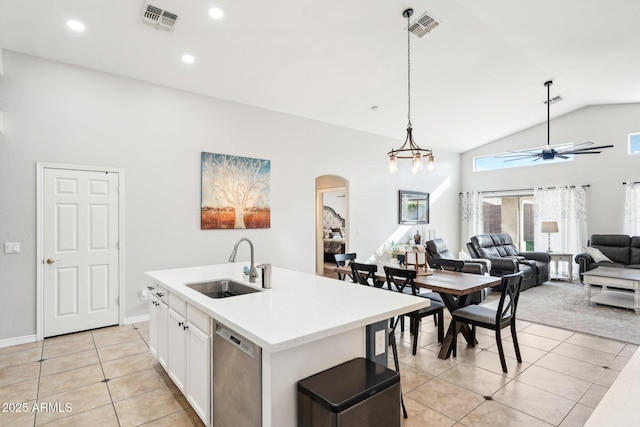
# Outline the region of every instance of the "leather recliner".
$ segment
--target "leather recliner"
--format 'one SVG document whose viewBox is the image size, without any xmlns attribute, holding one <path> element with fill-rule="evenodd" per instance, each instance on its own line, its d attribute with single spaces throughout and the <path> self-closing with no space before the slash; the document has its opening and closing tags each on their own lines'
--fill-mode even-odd
<svg viewBox="0 0 640 427">
<path fill-rule="evenodd" d="M 490 234 L 473 236 L 467 246 L 470 253 L 473 258 L 484 258 L 491 261 L 491 268 L 490 275 L 495 276 L 502 276 L 506 274 L 511 274 L 523 271 L 522 290 L 542 284 L 549 279 L 549 269 L 550 257 L 548 253 L 544 252 L 520 252 L 513 243 L 511 236 L 505 233 L 499 234 Z"/>
</svg>

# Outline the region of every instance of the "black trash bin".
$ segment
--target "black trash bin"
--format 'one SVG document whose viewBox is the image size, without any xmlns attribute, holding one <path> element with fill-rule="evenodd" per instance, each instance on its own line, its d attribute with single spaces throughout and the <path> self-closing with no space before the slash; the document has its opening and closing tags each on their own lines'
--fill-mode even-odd
<svg viewBox="0 0 640 427">
<path fill-rule="evenodd" d="M 400 409 L 401 405 L 400 376 L 398 372 L 363 358 L 356 358 L 302 380 L 298 382 L 298 427 L 389 427 L 400 426 Z"/>
</svg>

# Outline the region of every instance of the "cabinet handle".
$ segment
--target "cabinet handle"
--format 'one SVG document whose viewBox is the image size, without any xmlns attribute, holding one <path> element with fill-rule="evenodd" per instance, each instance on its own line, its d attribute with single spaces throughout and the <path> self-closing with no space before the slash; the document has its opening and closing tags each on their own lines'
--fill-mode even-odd
<svg viewBox="0 0 640 427">
<path fill-rule="evenodd" d="M 183 325 L 183 330 L 184 330 L 188 329 L 188 325 Z"/>
<path fill-rule="evenodd" d="M 182 322 L 178 322 L 178 326 L 182 326 L 185 324 Z"/>
<path fill-rule="evenodd" d="M 161 298 L 165 295 L 164 294 L 159 292 L 157 292 L 156 295 Z"/>
<path fill-rule="evenodd" d="M 146 287 L 150 290 L 154 290 L 156 288 L 152 286 L 148 286 Z"/>
</svg>

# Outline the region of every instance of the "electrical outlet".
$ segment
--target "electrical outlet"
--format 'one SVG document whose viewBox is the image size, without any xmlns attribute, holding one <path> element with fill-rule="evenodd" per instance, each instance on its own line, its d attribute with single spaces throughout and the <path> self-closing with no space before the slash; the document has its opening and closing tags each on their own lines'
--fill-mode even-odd
<svg viewBox="0 0 640 427">
<path fill-rule="evenodd" d="M 4 253 L 6 254 L 19 253 L 20 251 L 20 243 L 18 242 L 5 242 L 4 247 Z"/>
<path fill-rule="evenodd" d="M 148 293 L 146 289 L 142 289 L 140 295 L 140 299 L 141 301 L 145 301 L 148 300 Z"/>
<path fill-rule="evenodd" d="M 386 336 L 386 329 L 382 329 L 375 332 L 375 357 L 384 353 L 386 349 L 386 344 L 385 340 Z"/>
</svg>

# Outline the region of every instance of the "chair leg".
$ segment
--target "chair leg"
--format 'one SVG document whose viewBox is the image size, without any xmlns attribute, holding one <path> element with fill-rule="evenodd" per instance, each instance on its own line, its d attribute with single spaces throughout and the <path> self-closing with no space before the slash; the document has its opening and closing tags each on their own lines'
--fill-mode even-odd
<svg viewBox="0 0 640 427">
<path fill-rule="evenodd" d="M 404 316 L 401 316 L 400 319 L 400 326 L 401 332 L 404 332 L 404 326 L 405 328 L 404 321 Z"/>
<path fill-rule="evenodd" d="M 503 372 L 506 373 L 508 372 L 507 369 L 505 357 L 501 338 L 501 331 L 498 327 L 498 329 L 496 329 L 496 338 L 499 355 Z"/>
<path fill-rule="evenodd" d="M 438 321 L 437 320 L 438 330 L 437 332 L 438 336 L 438 343 L 442 343 L 444 339 L 444 319 L 443 310 L 439 311 L 437 315 Z M 436 316 L 434 316 L 435 320 Z"/>
<path fill-rule="evenodd" d="M 474 323 L 472 326 L 472 347 L 475 347 L 476 345 L 476 326 Z"/>
<path fill-rule="evenodd" d="M 394 359 L 394 363 L 396 372 L 400 373 L 400 370 L 397 349 L 397 345 L 395 335 L 391 332 L 389 335 L 389 340 L 391 344 Z M 408 416 L 404 402 L 403 398 L 401 384 L 400 386 L 401 400 L 401 404 L 404 418 L 408 418 Z"/>
<path fill-rule="evenodd" d="M 417 351 L 418 333 L 418 332 L 420 328 L 420 319 L 412 319 L 413 327 L 413 344 L 412 355 L 416 355 Z"/>
<path fill-rule="evenodd" d="M 516 333 L 515 321 L 513 320 L 512 319 L 511 326 L 511 331 L 512 339 L 514 344 L 514 348 L 516 355 L 516 356 L 518 363 L 522 363 L 522 360 Z"/>
</svg>

